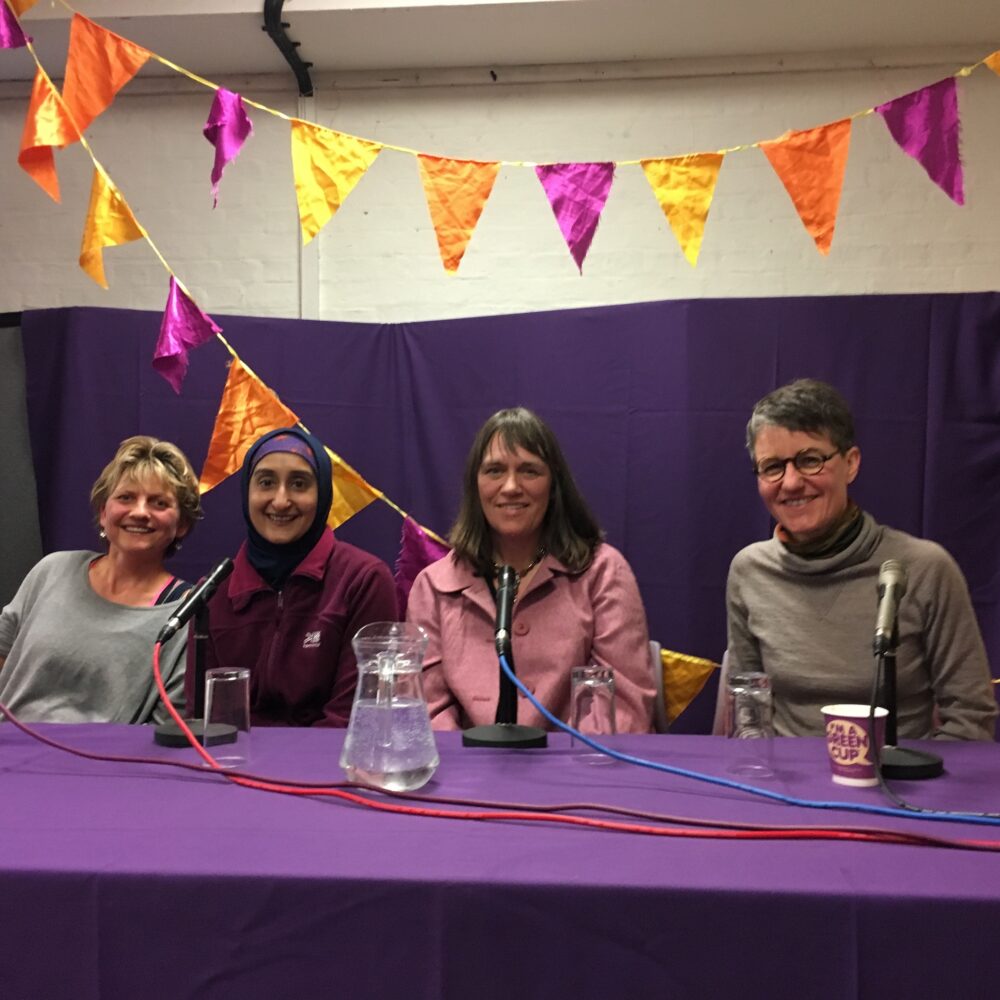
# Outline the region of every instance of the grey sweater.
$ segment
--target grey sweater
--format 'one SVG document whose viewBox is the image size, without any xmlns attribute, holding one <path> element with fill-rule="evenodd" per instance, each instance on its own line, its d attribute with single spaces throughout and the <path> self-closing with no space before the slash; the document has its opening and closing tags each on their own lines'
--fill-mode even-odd
<svg viewBox="0 0 1000 1000">
<path fill-rule="evenodd" d="M 95 593 L 88 580 L 88 566 L 98 553 L 79 551 L 52 553 L 41 560 L 26 576 L 13 600 L 0 612 L 0 656 L 7 659 L 0 672 L 0 699 L 23 721 L 142 723 L 167 719 L 166 710 L 159 700 L 152 673 L 152 651 L 157 634 L 180 601 L 147 607 L 131 607 L 110 602 Z M 186 633 L 182 630 L 169 641 L 161 655 L 161 669 L 171 701 L 178 705 L 182 696 Z"/>
<path fill-rule="evenodd" d="M 898 559 L 908 571 L 908 588 L 899 610 L 900 645 L 897 651 L 898 736 L 912 738 L 993 739 L 997 709 L 986 655 L 963 575 L 954 561 L 940 545 L 879 525 L 866 513 L 859 536 L 846 550 L 828 558 L 808 560 L 789 552 L 776 537 L 741 549 L 732 562 L 727 583 L 728 670 L 763 670 L 772 677 L 775 729 L 779 735 L 823 735 L 821 707 L 827 703 L 869 703 L 875 663 L 871 648 L 877 607 L 877 583 L 880 566 L 885 559 Z"/>
</svg>

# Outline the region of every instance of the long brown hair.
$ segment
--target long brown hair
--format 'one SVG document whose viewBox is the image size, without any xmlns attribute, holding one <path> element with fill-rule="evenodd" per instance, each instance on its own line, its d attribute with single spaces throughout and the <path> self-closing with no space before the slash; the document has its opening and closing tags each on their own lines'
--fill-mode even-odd
<svg viewBox="0 0 1000 1000">
<path fill-rule="evenodd" d="M 468 454 L 463 477 L 463 495 L 458 515 L 449 537 L 456 558 L 465 560 L 480 572 L 487 573 L 492 569 L 494 556 L 492 536 L 479 498 L 478 475 L 485 453 L 494 436 L 498 436 L 509 451 L 521 448 L 541 458 L 547 464 L 552 480 L 550 498 L 541 529 L 541 545 L 571 570 L 578 573 L 587 567 L 603 537 L 603 533 L 577 487 L 555 436 L 542 419 L 525 407 L 503 409 L 491 416 L 478 431 Z"/>
</svg>

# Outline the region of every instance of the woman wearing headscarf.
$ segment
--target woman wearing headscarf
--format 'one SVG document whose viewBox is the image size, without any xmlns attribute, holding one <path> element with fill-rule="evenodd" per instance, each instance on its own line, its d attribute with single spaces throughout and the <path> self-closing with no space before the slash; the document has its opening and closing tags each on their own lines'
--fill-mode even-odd
<svg viewBox="0 0 1000 1000">
<path fill-rule="evenodd" d="M 461 507 L 450 537 L 454 551 L 422 571 L 413 584 L 406 617 L 426 629 L 430 638 L 425 661 L 424 687 L 435 728 L 452 729 L 494 723 L 499 695 L 499 670 L 494 645 L 496 579 L 502 566 L 513 566 L 519 580 L 512 620 L 512 645 L 517 675 L 547 709 L 565 722 L 569 717 L 571 668 L 591 664 L 612 667 L 615 677 L 618 732 L 650 732 L 654 691 L 646 617 L 635 577 L 622 554 L 603 540 L 601 530 L 579 492 L 553 432 L 536 414 L 522 407 L 495 412 L 478 432 L 467 458 Z M 551 728 L 535 707 L 518 695 L 517 723 Z"/>
<path fill-rule="evenodd" d="M 11 602 L 0 612 L 0 700 L 24 721 L 141 723 L 166 720 L 167 714 L 154 685 L 151 656 L 156 637 L 191 585 L 169 572 L 163 561 L 173 554 L 201 515 L 197 478 L 184 454 L 173 444 L 145 436 L 126 438 L 91 490 L 91 504 L 98 532 L 107 551 L 67 551 L 48 554 L 28 574 Z M 162 676 L 171 700 L 179 699 L 183 685 L 185 636 L 177 635 L 164 646 L 161 658 Z"/>
<path fill-rule="evenodd" d="M 387 566 L 374 556 L 335 538 L 326 522 L 332 499 L 332 463 L 322 443 L 299 427 L 278 429 L 262 436 L 247 452 L 242 468 L 241 493 L 247 536 L 234 561 L 234 570 L 207 605 L 208 625 L 204 667 L 245 667 L 251 669 L 251 718 L 255 725 L 347 726 L 358 672 L 350 639 L 366 623 L 396 619 L 397 609 L 393 579 Z M 194 651 L 189 649 L 186 691 L 189 708 L 193 706 L 195 690 Z"/>
</svg>

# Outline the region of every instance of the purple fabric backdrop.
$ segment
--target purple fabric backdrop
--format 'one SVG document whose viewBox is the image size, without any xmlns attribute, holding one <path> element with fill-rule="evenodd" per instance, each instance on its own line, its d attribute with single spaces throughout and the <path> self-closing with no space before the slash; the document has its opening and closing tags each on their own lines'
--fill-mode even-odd
<svg viewBox="0 0 1000 1000">
<path fill-rule="evenodd" d="M 992 662 L 1000 664 L 1000 522 L 991 507 L 1000 485 L 1000 294 L 981 294 L 680 301 L 392 326 L 216 316 L 237 352 L 322 439 L 417 520 L 444 534 L 455 512 L 465 451 L 482 420 L 501 406 L 523 404 L 538 410 L 557 432 L 584 493 L 613 543 L 624 551 L 639 579 L 653 636 L 669 648 L 718 659 L 725 646 L 724 579 L 733 553 L 770 532 L 743 446 L 744 425 L 754 401 L 780 383 L 809 374 L 835 383 L 854 405 L 864 465 L 853 495 L 881 521 L 942 543 L 957 559 L 968 578 Z M 226 375 L 227 354 L 216 341 L 196 351 L 180 398 L 149 366 L 161 319 L 158 313 L 81 308 L 24 313 L 23 330 L 30 422 L 45 551 L 95 545 L 87 502 L 91 484 L 122 438 L 134 433 L 152 433 L 179 443 L 200 470 Z M 194 579 L 220 556 L 234 552 L 244 534 L 235 483 L 232 479 L 205 497 L 206 523 L 197 528 L 173 563 L 178 572 Z M 400 518 L 377 502 L 340 529 L 339 535 L 393 562 L 399 549 Z M 677 724 L 675 731 L 708 731 L 714 682 Z"/>
</svg>

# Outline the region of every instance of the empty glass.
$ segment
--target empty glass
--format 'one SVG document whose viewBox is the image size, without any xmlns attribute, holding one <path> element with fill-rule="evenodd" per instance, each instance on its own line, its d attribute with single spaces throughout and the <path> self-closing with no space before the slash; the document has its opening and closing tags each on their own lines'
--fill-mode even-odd
<svg viewBox="0 0 1000 1000">
<path fill-rule="evenodd" d="M 211 725 L 229 726 L 235 728 L 235 741 L 215 743 L 206 739 L 209 751 L 221 767 L 243 769 L 250 761 L 250 670 L 245 668 L 212 668 L 205 673 L 205 729 L 207 733 Z"/>
<path fill-rule="evenodd" d="M 762 672 L 741 672 L 730 675 L 727 681 L 727 736 L 731 738 L 748 739 L 769 738 L 774 736 L 772 690 L 769 676 Z"/>
<path fill-rule="evenodd" d="M 615 709 L 615 687 L 613 670 L 608 667 L 591 665 L 573 668 L 571 674 L 570 724 L 582 734 L 595 737 L 599 742 L 602 738 L 616 734 Z M 570 746 L 586 751 L 588 746 L 572 736 Z M 585 756 L 605 761 L 614 759 L 593 751 Z"/>
<path fill-rule="evenodd" d="M 761 672 L 736 672 L 727 678 L 727 736 L 744 742 L 736 753 L 730 768 L 733 773 L 743 777 L 769 778 L 774 776 L 773 763 L 773 706 L 771 685 L 769 675 Z"/>
</svg>

